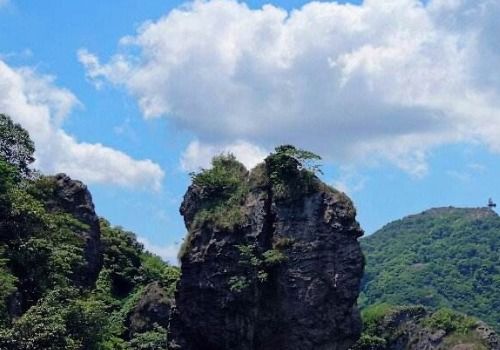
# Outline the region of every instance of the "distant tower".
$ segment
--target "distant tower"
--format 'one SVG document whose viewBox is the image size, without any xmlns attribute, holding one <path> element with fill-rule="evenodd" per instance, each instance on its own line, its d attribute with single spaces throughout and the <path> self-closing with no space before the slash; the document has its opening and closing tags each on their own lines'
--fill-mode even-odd
<svg viewBox="0 0 500 350">
<path fill-rule="evenodd" d="M 493 208 L 496 207 L 496 202 L 495 204 L 491 198 L 489 198 L 488 202 L 488 206 L 489 208 Z"/>
</svg>

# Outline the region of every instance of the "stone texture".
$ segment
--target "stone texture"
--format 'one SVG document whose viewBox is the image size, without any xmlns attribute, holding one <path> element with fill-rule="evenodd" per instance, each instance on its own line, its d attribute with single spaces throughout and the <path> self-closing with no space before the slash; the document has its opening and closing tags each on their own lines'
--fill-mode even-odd
<svg viewBox="0 0 500 350">
<path fill-rule="evenodd" d="M 356 305 L 364 264 L 364 259 L 357 240 L 363 233 L 355 219 L 355 209 L 347 196 L 324 185 L 316 177 L 314 190 L 299 194 L 287 199 L 279 198 L 270 184 L 252 182 L 250 176 L 251 189 L 242 206 L 245 221 L 232 228 L 221 228 L 208 222 L 193 226 L 194 219 L 201 206 L 205 190 L 193 184 L 187 191 L 181 209 L 189 232 L 186 251 L 182 258 L 182 275 L 176 292 L 176 303 L 170 323 L 170 348 L 188 350 L 223 350 L 228 349 L 251 350 L 285 349 L 306 350 L 345 350 L 357 340 L 361 331 L 361 322 Z M 278 251 L 284 258 L 279 263 L 267 264 L 264 260 L 265 252 Z M 255 260 L 245 258 L 239 246 L 251 247 Z M 244 278 L 244 288 L 234 290 L 232 281 Z M 266 279 L 259 279 L 258 271 L 267 273 Z"/>
<path fill-rule="evenodd" d="M 134 334 L 146 332 L 152 330 L 158 325 L 167 329 L 169 321 L 172 302 L 168 297 L 166 291 L 162 288 L 158 282 L 151 282 L 145 289 L 139 301 L 128 316 L 127 319 L 127 328 L 129 332 L 129 337 L 132 338 Z"/>
<path fill-rule="evenodd" d="M 90 287 L 94 284 L 96 280 L 102 265 L 101 243 L 100 238 L 101 234 L 99 224 L 99 219 L 95 211 L 91 195 L 86 186 L 81 181 L 73 180 L 65 174 L 58 174 L 50 178 L 54 184 L 54 195 L 47 199 L 46 206 L 49 211 L 68 213 L 87 226 L 86 229 L 79 230 L 76 234 L 83 238 L 85 246 L 84 250 L 86 265 L 83 273 L 79 278 L 82 285 Z"/>
<path fill-rule="evenodd" d="M 432 315 L 432 311 L 428 310 L 421 306 L 407 306 L 395 311 L 384 317 L 382 321 L 378 324 L 376 332 L 379 337 L 385 340 L 385 345 L 381 345 L 366 347 L 357 345 L 352 349 L 361 350 L 473 350 L 479 350 L 483 349 L 494 350 L 500 350 L 498 338 L 494 330 L 483 322 L 479 321 L 465 334 L 461 334 L 457 337 L 455 333 L 447 331 L 443 329 L 436 329 L 428 328 L 423 320 Z"/>
<path fill-rule="evenodd" d="M 493 328 L 481 321 L 479 321 L 477 327 L 475 331 L 484 342 L 486 342 L 491 350 L 500 350 L 500 339 Z"/>
</svg>

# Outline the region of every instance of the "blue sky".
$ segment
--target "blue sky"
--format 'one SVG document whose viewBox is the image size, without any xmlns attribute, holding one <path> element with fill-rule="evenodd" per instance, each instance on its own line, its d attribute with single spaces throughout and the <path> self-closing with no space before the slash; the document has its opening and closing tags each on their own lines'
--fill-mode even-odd
<svg viewBox="0 0 500 350">
<path fill-rule="evenodd" d="M 496 39 L 500 6 L 495 1 L 451 1 L 381 0 L 342 3 L 295 1 L 249 1 L 216 0 L 192 3 L 153 0 L 98 1 L 40 1 L 0 0 L 0 88 L 0 108 L 26 127 L 37 141 L 38 167 L 47 172 L 63 171 L 84 180 L 91 188 L 98 213 L 113 222 L 137 233 L 150 249 L 171 260 L 185 231 L 178 209 L 189 180 L 188 172 L 206 164 L 211 155 L 230 150 L 251 166 L 276 145 L 290 142 L 317 152 L 324 157 L 325 181 L 346 191 L 355 202 L 362 227 L 370 234 L 389 221 L 436 206 L 483 206 L 489 197 L 500 198 L 498 179 L 500 172 L 500 78 L 495 64 L 500 58 L 500 49 Z"/>
</svg>

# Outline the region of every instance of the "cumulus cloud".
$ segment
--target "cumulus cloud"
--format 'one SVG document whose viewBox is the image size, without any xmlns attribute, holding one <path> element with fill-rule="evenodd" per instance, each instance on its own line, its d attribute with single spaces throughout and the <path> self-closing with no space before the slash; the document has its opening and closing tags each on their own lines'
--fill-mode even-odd
<svg viewBox="0 0 500 350">
<path fill-rule="evenodd" d="M 140 236 L 136 239 L 143 245 L 146 250 L 156 255 L 157 255 L 165 261 L 173 265 L 177 265 L 178 263 L 177 257 L 180 247 L 181 243 L 161 245 L 152 243 L 149 239 L 144 237 Z"/>
<path fill-rule="evenodd" d="M 324 155 L 328 160 L 346 163 L 387 160 L 416 176 L 423 176 L 427 170 L 426 156 L 430 150 L 441 145 L 460 142 L 481 142 L 500 153 L 500 77 L 497 66 L 500 61 L 500 46 L 497 39 L 500 28 L 500 2 L 493 0 L 431 0 L 424 4 L 419 0 L 365 0 L 362 5 L 342 4 L 334 2 L 311 2 L 299 9 L 288 12 L 269 4 L 257 10 L 234 0 L 193 1 L 171 11 L 159 20 L 143 24 L 136 34 L 121 39 L 119 51 L 105 64 L 96 55 L 83 49 L 79 53 L 79 59 L 86 66 L 88 78 L 99 84 L 107 82 L 124 87 L 136 98 L 145 118 L 167 116 L 178 126 L 194 132 L 202 144 L 220 145 L 242 140 L 267 149 L 278 143 L 292 143 Z"/>
<path fill-rule="evenodd" d="M 52 77 L 41 75 L 28 68 L 13 69 L 0 59 L 0 112 L 10 116 L 28 130 L 36 146 L 36 160 L 35 167 L 47 173 L 64 172 L 71 176 L 90 183 L 108 183 L 123 186 L 159 189 L 164 175 L 162 169 L 150 160 L 135 160 L 124 153 L 102 145 L 79 142 L 72 136 L 66 133 L 61 126 L 74 107 L 80 105 L 79 101 L 70 91 L 56 86 Z"/>
<path fill-rule="evenodd" d="M 249 169 L 251 169 L 265 158 L 268 152 L 262 148 L 244 141 L 239 141 L 229 144 L 222 145 L 212 144 L 204 144 L 197 140 L 190 143 L 184 152 L 181 157 L 181 166 L 184 171 L 196 171 L 202 168 L 206 168 L 210 167 L 211 160 L 215 155 L 233 153 L 240 162 L 241 162 Z"/>
</svg>

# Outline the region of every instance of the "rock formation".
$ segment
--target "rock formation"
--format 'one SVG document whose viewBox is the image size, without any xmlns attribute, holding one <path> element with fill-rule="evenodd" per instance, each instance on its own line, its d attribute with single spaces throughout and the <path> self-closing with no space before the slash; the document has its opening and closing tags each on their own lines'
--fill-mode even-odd
<svg viewBox="0 0 500 350">
<path fill-rule="evenodd" d="M 160 326 L 166 329 L 168 325 L 172 303 L 165 290 L 162 288 L 158 282 L 153 282 L 146 286 L 141 298 L 127 317 L 127 328 L 129 332 L 129 338 L 133 338 L 134 334 L 141 333 L 153 330 L 156 326 Z"/>
<path fill-rule="evenodd" d="M 51 196 L 46 198 L 46 206 L 49 211 L 66 213 L 71 215 L 86 226 L 75 233 L 84 239 L 85 246 L 84 250 L 86 265 L 84 272 L 80 277 L 80 282 L 86 286 L 91 286 L 95 281 L 102 266 L 101 242 L 100 239 L 101 234 L 99 224 L 99 219 L 95 212 L 94 206 L 91 195 L 86 186 L 81 181 L 73 180 L 65 174 L 58 174 L 52 177 L 48 177 L 49 181 L 53 182 L 53 192 Z"/>
<path fill-rule="evenodd" d="M 352 350 L 419 350 L 423 349 L 432 350 L 500 350 L 500 342 L 498 336 L 492 328 L 483 322 L 444 308 L 435 313 L 421 306 L 401 306 L 389 311 L 378 319 L 367 323 L 365 333 Z"/>
<path fill-rule="evenodd" d="M 195 177 L 184 198 L 181 209 L 188 232 L 181 257 L 182 273 L 176 295 L 176 304 L 170 324 L 170 349 L 197 350 L 252 349 L 345 350 L 357 340 L 361 331 L 361 323 L 356 304 L 364 263 L 364 259 L 357 240 L 363 233 L 355 219 L 355 209 L 347 196 L 325 185 L 295 157 L 288 152 L 277 152 L 250 172 L 230 157 L 222 157 L 214 161 L 214 168 Z"/>
</svg>

